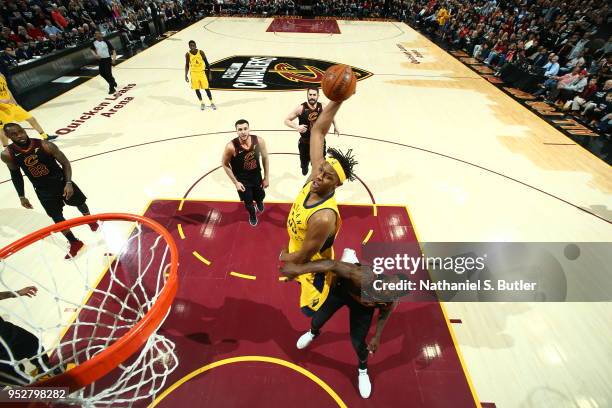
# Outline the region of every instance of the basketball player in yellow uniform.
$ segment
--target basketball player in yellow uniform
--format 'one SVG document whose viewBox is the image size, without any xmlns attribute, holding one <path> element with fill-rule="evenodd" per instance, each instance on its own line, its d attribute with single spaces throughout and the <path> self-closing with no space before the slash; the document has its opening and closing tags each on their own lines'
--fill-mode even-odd
<svg viewBox="0 0 612 408">
<path fill-rule="evenodd" d="M 189 51 L 186 55 L 185 76 L 185 81 L 189 82 L 188 74 L 191 73 L 191 86 L 194 90 L 201 104 L 201 110 L 204 110 L 206 106 L 202 99 L 200 89 L 204 89 L 209 99 L 212 109 L 216 111 L 216 106 L 213 101 L 211 92 L 209 88 L 209 79 L 207 76 L 206 71 L 208 71 L 208 75 L 210 75 L 210 65 L 203 51 L 197 49 L 195 41 L 191 40 L 189 43 Z"/>
<path fill-rule="evenodd" d="M 280 261 L 300 264 L 321 259 L 333 259 L 333 244 L 341 224 L 341 220 L 335 197 L 335 190 L 347 180 L 354 180 L 353 168 L 356 162 L 349 151 L 344 153 L 332 148 L 328 149 L 329 158 L 325 158 L 323 153 L 324 139 L 342 103 L 331 101 L 320 114 L 311 131 L 310 152 L 312 172 L 308 182 L 302 189 L 291 208 L 287 221 L 287 228 L 289 236 L 288 249 L 281 251 Z M 331 273 L 322 272 L 301 275 L 295 279 L 301 284 L 300 308 L 308 316 L 312 316 L 324 303 L 329 293 L 333 277 Z"/>
<path fill-rule="evenodd" d="M 34 117 L 28 112 L 18 105 L 8 87 L 7 81 L 4 75 L 0 74 L 0 139 L 4 147 L 8 146 L 9 141 L 4 132 L 3 125 L 9 123 L 27 121 L 40 135 L 41 139 L 46 140 L 52 140 L 58 137 L 54 135 L 47 135 Z"/>
</svg>

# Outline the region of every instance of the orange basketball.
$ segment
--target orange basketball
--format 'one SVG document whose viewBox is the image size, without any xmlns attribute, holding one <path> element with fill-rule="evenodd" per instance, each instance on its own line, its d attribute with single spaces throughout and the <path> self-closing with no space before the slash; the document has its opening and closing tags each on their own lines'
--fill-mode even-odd
<svg viewBox="0 0 612 408">
<path fill-rule="evenodd" d="M 340 102 L 348 99 L 355 93 L 356 85 L 356 77 L 350 66 L 342 64 L 337 65 L 333 65 L 326 70 L 322 81 L 322 88 L 326 97 L 333 101 Z"/>
</svg>

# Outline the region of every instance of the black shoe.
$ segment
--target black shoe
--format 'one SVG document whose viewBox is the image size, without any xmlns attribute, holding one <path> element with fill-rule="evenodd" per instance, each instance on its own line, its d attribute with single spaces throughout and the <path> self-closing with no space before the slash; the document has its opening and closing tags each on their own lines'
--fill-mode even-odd
<svg viewBox="0 0 612 408">
<path fill-rule="evenodd" d="M 47 140 L 49 140 L 49 141 L 57 139 L 59 137 L 56 135 L 47 135 Z"/>
<path fill-rule="evenodd" d="M 258 224 L 258 220 L 256 214 L 251 214 L 253 215 L 249 215 L 249 222 L 251 226 L 256 226 Z"/>
<path fill-rule="evenodd" d="M 258 212 L 263 213 L 265 208 L 263 201 L 261 202 L 256 202 L 256 207 Z"/>
<path fill-rule="evenodd" d="M 116 89 L 112 88 L 110 89 L 109 90 L 109 95 L 111 95 L 115 93 L 116 91 Z"/>
<path fill-rule="evenodd" d="M 303 166 L 302 168 L 302 175 L 304 175 L 304 176 L 308 174 L 308 167 L 304 168 Z"/>
</svg>

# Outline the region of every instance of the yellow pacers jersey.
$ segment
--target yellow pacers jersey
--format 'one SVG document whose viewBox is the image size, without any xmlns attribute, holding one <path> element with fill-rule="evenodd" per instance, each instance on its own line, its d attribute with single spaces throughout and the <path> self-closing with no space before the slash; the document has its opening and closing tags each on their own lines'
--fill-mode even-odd
<svg viewBox="0 0 612 408">
<path fill-rule="evenodd" d="M 8 99 L 10 98 L 8 85 L 6 80 L 4 76 L 0 74 L 0 99 Z"/>
<path fill-rule="evenodd" d="M 308 182 L 303 188 L 298 195 L 290 211 L 287 222 L 287 228 L 290 239 L 288 249 L 289 253 L 295 252 L 301 249 L 305 238 L 309 219 L 316 212 L 323 209 L 332 209 L 336 214 L 336 228 L 333 236 L 330 236 L 323 246 L 320 252 L 316 253 L 310 260 L 313 261 L 324 259 L 333 259 L 333 249 L 332 245 L 340 227 L 341 221 L 335 197 L 333 194 L 317 203 L 306 207 L 305 203 L 309 197 L 310 188 L 312 182 Z M 315 311 L 319 309 L 328 296 L 333 277 L 332 273 L 303 274 L 295 279 L 301 284 L 300 308 L 306 308 Z"/>
<path fill-rule="evenodd" d="M 191 74 L 203 73 L 205 67 L 203 58 L 200 51 L 198 49 L 198 51 L 194 56 L 191 52 L 187 53 L 189 54 L 190 62 L 190 70 Z"/>
<path fill-rule="evenodd" d="M 188 53 L 190 60 L 191 84 L 192 89 L 209 89 L 209 83 L 204 70 L 205 66 L 203 58 L 199 49 L 195 56 L 190 52 Z"/>
</svg>

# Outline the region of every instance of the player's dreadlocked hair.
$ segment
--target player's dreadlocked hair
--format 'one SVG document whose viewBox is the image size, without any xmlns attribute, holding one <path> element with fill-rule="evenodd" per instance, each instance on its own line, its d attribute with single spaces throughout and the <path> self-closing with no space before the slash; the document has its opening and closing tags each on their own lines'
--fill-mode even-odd
<svg viewBox="0 0 612 408">
<path fill-rule="evenodd" d="M 358 163 L 355 159 L 354 155 L 352 155 L 352 149 L 347 150 L 346 153 L 344 153 L 338 149 L 332 148 L 327 148 L 327 154 L 338 161 L 345 173 L 346 177 L 349 181 L 354 181 L 355 177 L 354 168 Z"/>
</svg>

